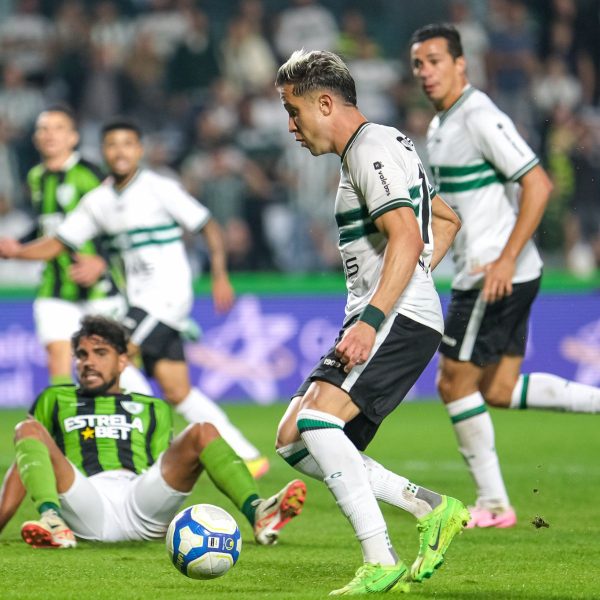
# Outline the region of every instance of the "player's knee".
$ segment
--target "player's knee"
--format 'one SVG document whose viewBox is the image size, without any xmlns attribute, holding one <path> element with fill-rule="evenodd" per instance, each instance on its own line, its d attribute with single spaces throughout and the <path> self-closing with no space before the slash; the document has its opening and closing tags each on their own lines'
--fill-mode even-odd
<svg viewBox="0 0 600 600">
<path fill-rule="evenodd" d="M 188 426 L 188 434 L 192 436 L 198 452 L 199 453 L 214 440 L 221 437 L 219 432 L 213 424 L 204 422 L 206 423 L 195 423 Z"/>
<path fill-rule="evenodd" d="M 506 408 L 510 405 L 513 386 L 502 383 L 491 386 L 487 389 L 481 391 L 486 403 L 494 407 L 501 408 Z"/>
<path fill-rule="evenodd" d="M 15 428 L 15 435 L 14 437 L 15 441 L 26 438 L 33 438 L 42 439 L 46 436 L 46 431 L 43 425 L 39 422 L 33 419 L 27 419 L 17 424 Z"/>
<path fill-rule="evenodd" d="M 162 389 L 165 400 L 171 404 L 175 405 L 180 403 L 186 398 L 190 391 L 188 386 L 181 385 L 176 383 L 171 384 L 163 384 Z"/>
<path fill-rule="evenodd" d="M 452 376 L 452 374 L 446 371 L 439 371 L 436 380 L 437 389 L 440 396 L 445 403 L 451 402 L 456 397 L 456 378 Z"/>
</svg>

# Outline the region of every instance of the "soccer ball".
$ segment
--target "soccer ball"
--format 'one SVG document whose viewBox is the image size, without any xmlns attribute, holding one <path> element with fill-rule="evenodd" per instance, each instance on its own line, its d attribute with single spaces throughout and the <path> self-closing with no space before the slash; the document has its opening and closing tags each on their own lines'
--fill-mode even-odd
<svg viewBox="0 0 600 600">
<path fill-rule="evenodd" d="M 208 504 L 197 504 L 184 509 L 174 517 L 169 526 L 166 536 L 167 551 L 174 565 L 182 574 L 195 579 L 209 579 L 223 576 L 238 560 L 242 544 L 241 536 L 237 523 L 229 513 L 220 507 Z"/>
</svg>

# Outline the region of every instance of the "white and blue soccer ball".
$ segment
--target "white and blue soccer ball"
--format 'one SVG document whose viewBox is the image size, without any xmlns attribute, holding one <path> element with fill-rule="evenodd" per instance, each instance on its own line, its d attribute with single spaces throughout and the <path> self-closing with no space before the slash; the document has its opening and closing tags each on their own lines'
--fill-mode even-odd
<svg viewBox="0 0 600 600">
<path fill-rule="evenodd" d="M 169 526 L 166 537 L 167 551 L 175 567 L 183 574 L 194 579 L 209 579 L 223 576 L 238 560 L 242 545 L 240 530 L 234 518 L 226 511 L 220 507 L 208 504 L 197 504 L 184 509 L 174 517 Z"/>
</svg>

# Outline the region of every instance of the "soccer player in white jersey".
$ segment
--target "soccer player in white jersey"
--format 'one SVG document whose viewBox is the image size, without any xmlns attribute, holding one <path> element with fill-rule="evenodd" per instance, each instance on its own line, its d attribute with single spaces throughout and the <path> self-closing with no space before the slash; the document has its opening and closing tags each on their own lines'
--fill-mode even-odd
<svg viewBox="0 0 600 600">
<path fill-rule="evenodd" d="M 54 237 L 46 237 L 26 245 L 10 244 L 10 252 L 13 257 L 48 260 L 66 248 L 77 249 L 89 239 L 104 235 L 110 248 L 119 253 L 124 263 L 126 274 L 126 292 L 129 309 L 123 323 L 130 333 L 132 352 L 139 351 L 147 374 L 156 379 L 165 397 L 188 422 L 209 422 L 215 425 L 223 437 L 245 461 L 256 478 L 268 470 L 268 462 L 229 420 L 224 412 L 198 389 L 191 386 L 181 333 L 185 326 L 193 303 L 192 278 L 182 238 L 183 229 L 202 233 L 210 252 L 213 295 L 216 310 L 227 310 L 233 302 L 233 291 L 229 281 L 220 229 L 208 210 L 185 191 L 177 182 L 140 167 L 144 151 L 140 131 L 135 123 L 121 120 L 106 123 L 102 132 L 102 152 L 111 175 L 104 183 L 84 196 L 79 205 L 57 229 Z"/>
<path fill-rule="evenodd" d="M 425 93 L 437 111 L 428 131 L 428 154 L 437 189 L 462 219 L 462 227 L 453 244 L 455 273 L 442 341 L 438 388 L 454 427 L 460 450 L 469 466 L 477 487 L 477 500 L 469 527 L 512 527 L 516 522 L 516 515 L 510 504 L 496 455 L 493 426 L 485 405 L 508 408 L 537 408 L 584 412 L 600 412 L 600 393 L 598 389 L 545 373 L 520 374 L 525 349 L 530 309 L 539 289 L 542 263 L 532 237 L 543 215 L 551 189 L 551 184 L 538 159 L 519 134 L 510 118 L 496 107 L 489 97 L 469 84 L 459 33 L 450 25 L 428 25 L 415 32 L 411 41 L 412 68 Z"/>
<path fill-rule="evenodd" d="M 364 562 L 348 585 L 332 591 L 331 596 L 405 590 L 408 578 L 420 582 L 440 566 L 452 538 L 466 526 L 470 514 L 460 501 L 422 488 L 391 472 L 363 453 L 384 418 L 398 406 L 436 351 L 443 331 L 441 307 L 430 273 L 448 249 L 460 225 L 457 217 L 431 189 L 412 142 L 398 130 L 369 122 L 357 107 L 355 83 L 343 61 L 334 53 L 296 51 L 278 71 L 276 85 L 288 117 L 289 132 L 315 156 L 333 152 L 341 157 L 341 178 L 335 203 L 335 214 L 339 229 L 339 246 L 345 270 L 348 298 L 341 334 L 298 391 L 278 426 L 277 451 L 296 470 L 325 482 L 356 533 L 362 549 Z M 404 509 L 416 516 L 420 535 L 420 552 L 410 569 L 398 557 L 390 542 L 378 499 Z"/>
</svg>

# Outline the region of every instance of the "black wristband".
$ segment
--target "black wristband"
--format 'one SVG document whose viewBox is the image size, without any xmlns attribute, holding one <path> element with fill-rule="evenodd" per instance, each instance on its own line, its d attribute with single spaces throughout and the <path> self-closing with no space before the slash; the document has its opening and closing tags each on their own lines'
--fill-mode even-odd
<svg viewBox="0 0 600 600">
<path fill-rule="evenodd" d="M 377 331 L 385 319 L 385 315 L 383 311 L 376 307 L 368 303 L 363 310 L 359 315 L 358 320 L 362 321 L 370 325 Z"/>
</svg>

